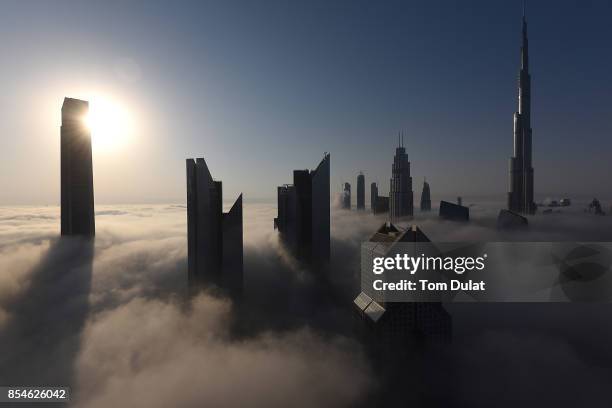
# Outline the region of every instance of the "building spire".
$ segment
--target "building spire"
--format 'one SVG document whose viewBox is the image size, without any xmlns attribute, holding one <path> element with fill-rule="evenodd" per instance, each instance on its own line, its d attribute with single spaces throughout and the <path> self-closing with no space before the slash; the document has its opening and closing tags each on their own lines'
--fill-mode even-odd
<svg viewBox="0 0 612 408">
<path fill-rule="evenodd" d="M 528 72 L 528 43 L 527 32 L 526 9 L 526 0 L 523 0 L 523 7 L 522 30 L 522 35 L 521 58 L 521 62 L 522 64 L 521 68 Z"/>
<path fill-rule="evenodd" d="M 537 207 L 534 202 L 534 172 L 532 162 L 532 140 L 531 117 L 531 78 L 529 72 L 529 57 L 526 12 L 526 0 L 523 0 L 522 33 L 522 39 L 520 51 L 521 61 L 518 82 L 518 110 L 514 115 L 513 155 L 510 160 L 510 185 L 508 197 L 508 209 L 520 213 L 533 214 Z"/>
</svg>

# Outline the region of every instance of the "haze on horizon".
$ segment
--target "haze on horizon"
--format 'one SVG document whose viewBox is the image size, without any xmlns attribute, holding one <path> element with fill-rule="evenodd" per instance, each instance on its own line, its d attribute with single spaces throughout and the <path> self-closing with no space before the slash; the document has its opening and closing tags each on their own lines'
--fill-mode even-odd
<svg viewBox="0 0 612 408">
<path fill-rule="evenodd" d="M 293 168 L 314 168 L 326 151 L 331 153 L 331 193 L 345 180 L 354 184 L 359 170 L 365 172 L 366 184 L 378 180 L 382 194 L 387 194 L 397 131 L 404 130 L 416 198 L 420 195 L 423 177 L 427 177 L 434 197 L 489 194 L 503 196 L 507 190 L 507 168 L 512 149 L 512 115 L 517 106 L 521 1 L 456 1 L 372 3 L 362 1 L 314 2 L 182 2 L 180 8 L 168 1 L 100 2 L 5 2 L 0 20 L 0 33 L 4 41 L 4 56 L 0 71 L 0 204 L 59 204 L 59 132 L 61 103 L 65 96 L 107 102 L 125 116 L 125 126 L 115 140 L 94 140 L 95 203 L 156 202 L 185 202 L 185 158 L 204 156 L 215 177 L 223 181 L 224 198 L 244 192 L 246 199 L 274 199 L 277 185 L 291 182 Z M 533 93 L 532 120 L 536 200 L 547 194 L 586 195 L 612 198 L 611 132 L 612 56 L 610 51 L 612 4 L 606 0 L 529 2 L 527 13 Z"/>
</svg>

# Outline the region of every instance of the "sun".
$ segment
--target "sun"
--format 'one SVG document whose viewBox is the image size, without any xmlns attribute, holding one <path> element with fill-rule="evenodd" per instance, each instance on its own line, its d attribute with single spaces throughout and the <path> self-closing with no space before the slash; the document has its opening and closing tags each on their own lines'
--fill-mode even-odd
<svg viewBox="0 0 612 408">
<path fill-rule="evenodd" d="M 92 142 L 94 149 L 103 151 L 116 150 L 120 148 L 128 142 L 133 132 L 133 125 L 130 113 L 123 105 L 118 102 L 111 99 L 100 97 L 89 98 L 89 113 L 84 119 L 85 126 L 91 131 L 92 137 Z"/>
</svg>

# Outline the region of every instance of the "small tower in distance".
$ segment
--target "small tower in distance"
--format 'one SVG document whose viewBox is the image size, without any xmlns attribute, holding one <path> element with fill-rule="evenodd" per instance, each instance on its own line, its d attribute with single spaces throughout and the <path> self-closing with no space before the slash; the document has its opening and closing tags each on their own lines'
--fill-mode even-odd
<svg viewBox="0 0 612 408">
<path fill-rule="evenodd" d="M 421 197 L 420 208 L 423 212 L 431 211 L 431 205 L 430 188 L 429 183 L 428 183 L 424 180 L 422 193 Z"/>
</svg>

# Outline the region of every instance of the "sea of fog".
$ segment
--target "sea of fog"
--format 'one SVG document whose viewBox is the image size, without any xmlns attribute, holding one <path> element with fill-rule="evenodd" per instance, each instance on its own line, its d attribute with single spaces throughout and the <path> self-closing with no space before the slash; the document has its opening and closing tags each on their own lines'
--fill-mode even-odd
<svg viewBox="0 0 612 408">
<path fill-rule="evenodd" d="M 244 252 L 245 300 L 239 312 L 248 329 L 238 336 L 231 330 L 237 307 L 229 300 L 206 292 L 191 300 L 185 296 L 187 275 L 186 212 L 184 204 L 96 206 L 96 237 L 93 243 L 70 238 L 59 239 L 59 207 L 0 207 L 0 350 L 0 384 L 15 385 L 70 385 L 74 391 L 73 407 L 127 406 L 132 407 L 207 406 L 287 406 L 320 407 L 357 406 L 386 388 L 359 343 L 350 335 L 351 301 L 359 290 L 359 247 L 387 218 L 365 212 L 332 210 L 332 253 L 329 294 L 321 296 L 311 272 L 286 252 L 273 228 L 276 205 L 246 201 L 244 211 Z M 534 401 L 595 404 L 607 396 L 607 385 L 612 379 L 612 330 L 608 324 L 612 310 L 609 304 L 454 304 L 447 307 L 453 318 L 453 343 L 432 356 L 420 356 L 406 373 L 405 391 L 414 406 L 424 406 L 436 398 L 453 400 L 460 406 L 512 406 L 527 397 Z M 439 220 L 436 211 L 424 214 L 417 211 L 414 222 L 435 242 L 516 240 L 529 241 L 612 241 L 612 216 L 598 216 L 584 212 L 587 200 L 552 214 L 532 216 L 528 232 L 498 232 L 494 225 L 501 203 L 476 203 L 466 197 L 463 204 L 470 205 L 471 221 L 465 224 Z M 508 395 L 501 403 L 498 395 Z"/>
</svg>

